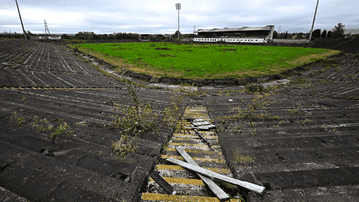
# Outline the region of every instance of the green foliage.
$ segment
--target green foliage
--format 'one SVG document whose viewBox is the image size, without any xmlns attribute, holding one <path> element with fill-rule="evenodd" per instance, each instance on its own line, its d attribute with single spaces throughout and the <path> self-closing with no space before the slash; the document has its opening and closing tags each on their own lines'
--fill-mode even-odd
<svg viewBox="0 0 359 202">
<path fill-rule="evenodd" d="M 70 126 L 68 126 L 66 122 L 61 119 L 57 119 L 52 122 L 57 122 L 57 125 L 52 129 L 53 133 L 49 135 L 47 139 L 51 139 L 52 140 L 52 144 L 54 144 L 56 138 L 58 137 L 62 137 L 63 135 L 72 136 L 73 136 L 78 133 L 74 132 L 76 131 L 71 130 Z"/>
<path fill-rule="evenodd" d="M 354 96 L 349 96 L 348 99 L 353 100 L 359 100 L 359 95 L 352 95 Z"/>
<path fill-rule="evenodd" d="M 49 123 L 47 119 L 46 118 L 39 120 L 40 119 L 36 116 L 35 116 L 32 121 L 32 126 L 36 131 L 37 132 L 49 131 L 53 130 L 53 126 L 50 124 Z"/>
<path fill-rule="evenodd" d="M 254 126 L 252 122 L 254 118 L 267 118 L 271 115 L 270 114 L 266 114 L 260 113 L 262 114 L 257 114 L 255 113 L 257 109 L 261 107 L 262 108 L 274 102 L 269 99 L 270 94 L 271 95 L 273 95 L 273 93 L 264 93 L 263 95 L 260 93 L 256 93 L 254 99 L 253 99 L 247 104 L 248 108 L 244 109 L 239 106 L 233 109 L 238 110 L 239 114 L 234 118 L 244 120 L 248 120 L 251 122 L 249 123 L 252 127 Z"/>
<path fill-rule="evenodd" d="M 305 125 L 310 122 L 312 122 L 312 121 L 306 118 L 304 119 L 302 119 L 300 123 L 301 125 Z"/>
<path fill-rule="evenodd" d="M 294 110 L 287 110 L 288 112 L 292 114 L 294 113 L 298 113 L 300 112 L 296 109 L 292 109 Z"/>
<path fill-rule="evenodd" d="M 244 156 L 240 154 L 239 150 L 235 151 L 233 151 L 234 159 L 235 162 L 244 166 L 248 166 L 253 164 L 254 162 L 253 158 L 249 156 Z"/>
<path fill-rule="evenodd" d="M 327 30 L 324 29 L 321 35 L 321 38 L 327 38 Z"/>
<path fill-rule="evenodd" d="M 336 26 L 333 28 L 332 37 L 337 38 L 344 38 L 345 25 L 341 24 L 343 23 L 338 23 L 337 26 Z"/>
<path fill-rule="evenodd" d="M 120 58 L 142 69 L 141 71 L 157 72 L 161 76 L 169 76 L 177 78 L 189 78 L 193 79 L 214 78 L 237 78 L 245 76 L 255 76 L 273 74 L 273 72 L 279 72 L 283 70 L 295 67 L 305 62 L 293 63 L 289 62 L 306 56 L 328 52 L 330 50 L 322 49 L 291 47 L 255 46 L 229 45 L 213 45 L 203 44 L 199 45 L 191 44 L 181 44 L 160 42 L 158 43 L 117 43 L 85 44 L 79 44 L 79 46 L 105 54 Z"/>
<path fill-rule="evenodd" d="M 321 34 L 320 36 L 321 30 L 322 29 L 317 29 L 313 31 L 312 34 L 312 40 L 318 38 L 320 38 Z"/>
<path fill-rule="evenodd" d="M 298 77 L 298 78 L 289 82 L 292 84 L 303 84 L 308 82 L 308 80 L 307 79 L 302 77 Z"/>
<path fill-rule="evenodd" d="M 166 125 L 172 127 L 174 127 L 178 119 L 181 115 L 180 113 L 179 115 L 180 108 L 179 106 L 184 97 L 183 96 L 179 96 L 177 97 L 171 97 L 171 106 L 164 109 L 163 112 L 163 120 Z"/>
<path fill-rule="evenodd" d="M 47 139 L 51 139 L 53 144 L 55 143 L 55 139 L 58 137 L 62 137 L 64 135 L 71 136 L 75 136 L 76 132 L 72 130 L 71 130 L 70 126 L 68 126 L 66 122 L 61 119 L 55 119 L 52 123 L 56 122 L 58 123 L 54 126 L 51 124 L 49 122 L 46 118 L 42 119 L 40 119 L 36 116 L 34 116 L 30 122 L 29 120 L 29 124 L 37 131 L 35 132 L 52 132 L 48 137 Z M 10 117 L 10 121 L 19 124 L 25 124 L 26 122 L 23 117 L 19 116 L 17 112 L 15 110 Z"/>
<path fill-rule="evenodd" d="M 15 111 L 13 111 L 11 116 L 10 117 L 10 122 L 16 123 L 16 124 L 20 125 L 26 123 L 26 120 L 25 122 L 24 117 L 19 116 L 17 112 Z"/>
<path fill-rule="evenodd" d="M 246 108 L 239 106 L 231 109 L 233 110 L 237 110 L 239 114 L 232 116 L 227 116 L 219 117 L 222 127 L 219 127 L 218 130 L 228 127 L 231 120 L 236 121 L 240 120 L 245 121 L 250 121 L 246 124 L 251 128 L 255 127 L 254 120 L 254 119 L 258 119 L 271 118 L 270 114 L 267 110 L 265 113 L 261 113 L 257 112 L 257 109 L 262 109 L 266 110 L 268 108 L 264 107 L 275 102 L 269 100 L 269 96 L 274 94 L 273 92 L 271 93 L 256 93 L 253 99 L 248 102 Z M 242 127 L 240 124 L 235 130 L 235 132 L 239 132 L 242 133 Z M 251 136 L 255 136 L 257 131 L 256 129 L 253 129 L 250 133 Z"/>
<path fill-rule="evenodd" d="M 155 129 L 158 124 L 158 114 L 152 110 L 152 105 L 144 101 L 142 104 L 137 96 L 131 84 L 132 83 L 127 82 L 127 89 L 129 93 L 133 99 L 135 106 L 124 106 L 117 104 L 116 105 L 119 111 L 120 111 L 125 115 L 122 117 L 116 116 L 116 119 L 109 125 L 114 129 L 119 129 L 120 133 L 125 136 L 136 136 L 140 133 Z"/>
<path fill-rule="evenodd" d="M 126 135 L 122 135 L 120 139 L 121 140 L 119 140 L 115 142 L 111 145 L 111 151 L 122 158 L 125 158 L 126 155 L 130 153 L 134 153 L 137 147 L 137 146 L 132 143 L 132 138 Z"/>
</svg>

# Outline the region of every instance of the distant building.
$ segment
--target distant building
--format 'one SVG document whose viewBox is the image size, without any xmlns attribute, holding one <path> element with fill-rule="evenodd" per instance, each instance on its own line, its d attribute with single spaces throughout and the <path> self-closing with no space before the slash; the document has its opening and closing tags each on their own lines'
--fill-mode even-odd
<svg viewBox="0 0 359 202">
<path fill-rule="evenodd" d="M 142 41 L 150 41 L 150 34 L 139 34 L 139 40 Z"/>
<path fill-rule="evenodd" d="M 345 29 L 344 34 L 347 35 L 352 35 L 359 34 L 359 28 L 357 27 L 355 28 Z"/>
<path fill-rule="evenodd" d="M 61 35 L 57 35 L 53 34 L 54 35 L 36 35 L 30 36 L 30 39 L 33 40 L 46 41 L 44 40 L 51 41 L 60 41 L 62 40 Z"/>
<path fill-rule="evenodd" d="M 198 36 L 192 40 L 198 42 L 220 42 L 243 43 L 266 43 L 273 40 L 274 25 L 268 25 L 265 27 L 252 27 L 234 28 L 230 28 L 226 27 L 222 29 L 217 28 L 209 29 L 199 29 L 194 32 L 198 34 Z"/>
</svg>

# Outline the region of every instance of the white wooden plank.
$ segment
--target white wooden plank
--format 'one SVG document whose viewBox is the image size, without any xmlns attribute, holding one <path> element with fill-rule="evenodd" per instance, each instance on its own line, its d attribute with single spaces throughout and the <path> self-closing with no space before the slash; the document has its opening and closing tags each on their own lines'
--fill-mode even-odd
<svg viewBox="0 0 359 202">
<path fill-rule="evenodd" d="M 167 158 L 166 161 L 179 165 L 187 169 L 204 175 L 212 179 L 216 179 L 240 186 L 247 189 L 257 193 L 262 194 L 265 192 L 265 187 L 261 186 L 251 183 L 243 181 L 228 177 L 200 167 L 187 163 L 183 161 L 172 158 Z"/>
<path fill-rule="evenodd" d="M 195 126 L 208 125 L 211 123 L 207 122 L 193 122 L 192 124 Z"/>
<path fill-rule="evenodd" d="M 197 174 L 207 185 L 211 190 L 219 199 L 220 200 L 228 200 L 229 198 L 229 196 L 216 184 L 209 178 L 198 173 Z M 180 147 L 176 147 L 176 149 L 187 162 L 194 165 L 198 166 L 198 165 L 188 154 L 184 149 Z"/>
</svg>

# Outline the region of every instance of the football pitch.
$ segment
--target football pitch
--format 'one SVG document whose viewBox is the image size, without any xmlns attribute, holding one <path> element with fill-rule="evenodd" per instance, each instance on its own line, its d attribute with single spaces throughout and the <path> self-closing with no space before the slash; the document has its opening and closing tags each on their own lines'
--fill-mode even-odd
<svg viewBox="0 0 359 202">
<path fill-rule="evenodd" d="M 79 44 L 73 45 L 83 52 L 88 53 L 105 60 L 119 67 L 125 67 L 130 70 L 135 72 L 166 77 L 193 79 L 214 79 L 254 77 L 274 74 L 321 59 L 325 59 L 340 52 L 335 50 L 297 47 L 262 46 L 211 44 L 180 44 L 165 42 L 148 42 L 146 43 L 119 43 Z"/>
</svg>

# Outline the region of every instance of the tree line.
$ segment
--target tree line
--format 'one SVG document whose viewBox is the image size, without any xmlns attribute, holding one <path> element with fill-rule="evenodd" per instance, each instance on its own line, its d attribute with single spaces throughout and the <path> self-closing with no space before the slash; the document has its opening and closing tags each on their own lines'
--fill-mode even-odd
<svg viewBox="0 0 359 202">
<path fill-rule="evenodd" d="M 324 29 L 322 32 L 321 29 L 317 29 L 312 32 L 312 37 L 311 39 L 313 40 L 317 38 L 344 38 L 345 36 L 344 31 L 345 33 L 345 25 L 341 24 L 343 23 L 338 23 L 332 30 L 328 31 Z M 306 33 L 300 32 L 296 33 L 289 33 L 287 32 L 283 33 L 279 33 L 275 31 L 273 33 L 273 38 L 276 39 L 308 39 L 310 34 L 311 33 Z M 359 35 L 354 36 L 357 37 L 359 37 Z"/>
</svg>

